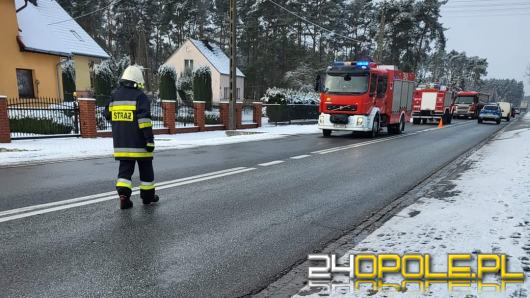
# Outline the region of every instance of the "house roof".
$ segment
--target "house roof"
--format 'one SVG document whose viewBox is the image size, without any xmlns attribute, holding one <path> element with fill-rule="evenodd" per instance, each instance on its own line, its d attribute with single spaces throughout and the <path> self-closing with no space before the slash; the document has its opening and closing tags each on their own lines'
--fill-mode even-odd
<svg viewBox="0 0 530 298">
<path fill-rule="evenodd" d="M 219 72 L 224 75 L 230 75 L 230 60 L 221 48 L 216 44 L 212 42 L 202 41 L 197 40 L 193 39 L 190 39 L 191 42 Z M 237 76 L 241 77 L 245 77 L 245 76 L 237 67 Z"/>
<path fill-rule="evenodd" d="M 106 59 L 110 57 L 66 11 L 54 0 L 39 0 L 36 5 L 30 4 L 25 8 L 16 14 L 20 31 L 19 34 L 19 39 L 24 49 L 30 51 L 45 53 L 63 56 L 70 56 L 77 55 L 101 58 Z M 16 8 L 20 7 L 24 4 L 24 0 L 15 0 Z"/>
</svg>

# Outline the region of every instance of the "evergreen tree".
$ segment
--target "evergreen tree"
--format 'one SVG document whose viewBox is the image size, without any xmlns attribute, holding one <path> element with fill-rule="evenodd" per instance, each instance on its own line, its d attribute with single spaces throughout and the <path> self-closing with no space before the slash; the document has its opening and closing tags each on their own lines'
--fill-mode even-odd
<svg viewBox="0 0 530 298">
<path fill-rule="evenodd" d="M 165 100 L 177 100 L 176 77 L 176 72 L 173 66 L 163 65 L 159 68 L 158 73 L 160 77 L 159 92 L 160 99 Z"/>
<path fill-rule="evenodd" d="M 212 89 L 211 72 L 208 67 L 199 67 L 195 72 L 193 76 L 193 93 L 195 101 L 204 101 L 206 104 L 206 110 L 211 111 L 212 109 Z"/>
</svg>

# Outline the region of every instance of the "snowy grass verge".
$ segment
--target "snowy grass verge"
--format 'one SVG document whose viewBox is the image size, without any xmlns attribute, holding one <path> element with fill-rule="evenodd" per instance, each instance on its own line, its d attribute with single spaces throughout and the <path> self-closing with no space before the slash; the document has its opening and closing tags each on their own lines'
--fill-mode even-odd
<svg viewBox="0 0 530 298">
<path fill-rule="evenodd" d="M 113 150 L 112 138 L 83 139 L 79 138 L 59 138 L 56 139 L 16 140 L 9 144 L 0 144 L 0 166 L 9 166 L 70 160 L 77 160 L 104 157 L 111 157 Z M 275 139 L 293 135 L 318 133 L 319 131 L 315 125 L 286 125 L 288 126 L 266 127 L 255 129 L 243 130 L 246 132 L 254 132 L 254 134 L 233 136 L 229 136 L 223 131 L 204 132 L 172 135 L 162 135 L 156 136 L 155 143 L 158 152 L 167 150 L 184 149 L 206 146 L 210 146 Z"/>
<path fill-rule="evenodd" d="M 499 134 L 495 139 L 471 155 L 461 165 L 465 170 L 455 177 L 448 177 L 436 185 L 415 203 L 402 210 L 369 235 L 341 258 L 339 264 L 346 264 L 349 254 L 378 253 L 387 253 L 408 254 L 412 253 L 431 254 L 433 261 L 433 272 L 447 272 L 447 253 L 473 253 L 474 257 L 479 253 L 506 253 L 509 259 L 509 272 L 526 272 L 527 279 L 530 273 L 530 128 L 525 128 Z M 451 293 L 446 283 L 434 284 L 423 293 L 416 288 L 400 292 L 393 288 L 384 288 L 374 292 L 367 286 L 355 291 L 347 290 L 350 283 L 347 277 L 336 277 L 333 283 L 345 283 L 339 292 L 311 289 L 306 286 L 298 293 L 297 297 L 368 297 L 529 297 L 530 284 L 528 281 L 522 284 L 507 284 L 505 292 L 495 293 L 492 288 L 477 289 L 477 285 L 473 284 L 469 287 L 455 287 Z M 391 276 L 384 283 L 400 283 L 400 278 Z M 530 125 L 530 113 L 522 120 Z M 496 279 L 487 281 L 500 284 L 500 280 Z M 364 267 L 365 272 L 372 269 Z"/>
</svg>

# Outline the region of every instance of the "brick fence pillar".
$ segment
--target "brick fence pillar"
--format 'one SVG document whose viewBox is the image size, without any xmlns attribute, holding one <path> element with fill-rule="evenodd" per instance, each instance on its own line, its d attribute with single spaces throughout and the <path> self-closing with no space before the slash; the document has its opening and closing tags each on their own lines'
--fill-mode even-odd
<svg viewBox="0 0 530 298">
<path fill-rule="evenodd" d="M 80 116 L 80 120 L 81 138 L 97 138 L 96 108 L 96 100 L 92 98 L 78 98 Z"/>
<path fill-rule="evenodd" d="M 262 113 L 263 107 L 262 102 L 253 102 L 253 122 L 257 124 L 258 128 L 262 126 Z"/>
<path fill-rule="evenodd" d="M 228 130 L 229 126 L 229 103 L 223 102 L 219 104 L 220 109 L 220 113 L 221 121 L 222 125 L 224 125 L 226 130 Z"/>
<path fill-rule="evenodd" d="M 205 102 L 203 101 L 195 101 L 193 102 L 194 106 L 194 123 L 199 129 L 199 131 L 204 131 L 205 129 Z"/>
<path fill-rule="evenodd" d="M 0 143 L 10 143 L 11 141 L 10 132 L 9 119 L 7 103 L 7 97 L 5 96 L 0 95 Z"/>
<path fill-rule="evenodd" d="M 241 129 L 242 125 L 242 121 L 243 103 L 241 102 L 236 102 L 236 129 Z"/>
<path fill-rule="evenodd" d="M 176 101 L 170 100 L 163 100 L 162 103 L 163 115 L 163 119 L 164 127 L 165 127 L 169 130 L 169 134 L 176 134 Z"/>
</svg>

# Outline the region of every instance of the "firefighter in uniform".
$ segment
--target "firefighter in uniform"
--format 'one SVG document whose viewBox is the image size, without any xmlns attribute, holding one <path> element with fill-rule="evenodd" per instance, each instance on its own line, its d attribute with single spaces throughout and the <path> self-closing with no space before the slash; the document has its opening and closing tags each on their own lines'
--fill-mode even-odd
<svg viewBox="0 0 530 298">
<path fill-rule="evenodd" d="M 114 158 L 120 162 L 118 178 L 116 188 L 119 196 L 121 209 L 128 209 L 133 207 L 131 196 L 133 187 L 131 179 L 137 162 L 140 174 L 140 194 L 143 204 L 147 205 L 159 201 L 159 197 L 155 193 L 154 173 L 152 161 L 154 156 L 153 152 L 155 148 L 150 109 L 150 101 L 142 90 L 144 82 L 142 71 L 138 66 L 129 66 L 124 72 L 121 78 L 119 87 L 113 92 L 110 103 L 106 107 L 107 116 L 112 122 L 112 130 L 114 149 Z"/>
</svg>

